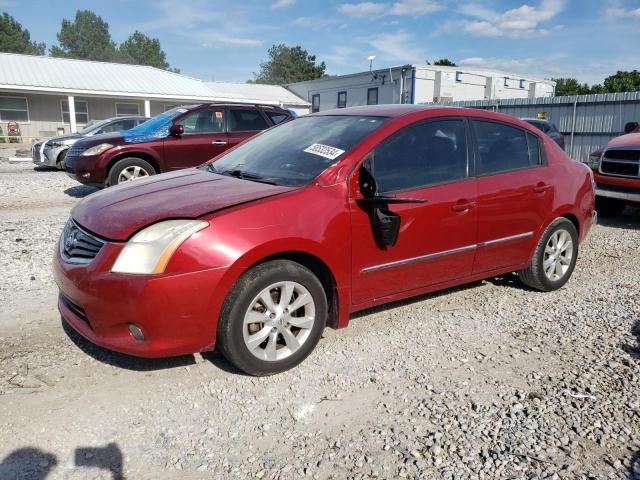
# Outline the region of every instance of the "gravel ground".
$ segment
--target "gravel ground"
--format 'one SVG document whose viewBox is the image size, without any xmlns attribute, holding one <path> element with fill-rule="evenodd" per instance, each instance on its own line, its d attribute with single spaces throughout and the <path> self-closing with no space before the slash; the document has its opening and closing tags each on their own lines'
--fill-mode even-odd
<svg viewBox="0 0 640 480">
<path fill-rule="evenodd" d="M 621 218 L 596 226 L 581 251 L 574 277 L 563 290 L 541 294 L 522 288 L 511 275 L 356 314 L 347 330 L 327 330 L 316 351 L 297 369 L 270 378 L 252 378 L 240 374 L 215 353 L 154 361 L 129 358 L 92 346 L 60 325 L 50 267 L 52 248 L 73 203 L 92 191 L 75 183 L 58 171 L 34 171 L 30 165 L 0 163 L 0 263 L 3 275 L 0 290 L 0 478 L 76 479 L 237 478 L 288 479 L 307 478 L 426 478 L 431 479 L 640 478 L 640 210 L 628 209 Z"/>
</svg>

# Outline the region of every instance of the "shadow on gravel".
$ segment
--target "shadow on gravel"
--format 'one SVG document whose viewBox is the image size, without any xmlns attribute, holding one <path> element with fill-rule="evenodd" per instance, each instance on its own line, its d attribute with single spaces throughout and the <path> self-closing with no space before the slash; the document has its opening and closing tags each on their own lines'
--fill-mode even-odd
<svg viewBox="0 0 640 480">
<path fill-rule="evenodd" d="M 37 172 L 44 172 L 55 171 L 59 170 L 55 167 L 45 166 L 34 166 L 33 170 Z"/>
<path fill-rule="evenodd" d="M 640 321 L 637 321 L 631 330 L 632 335 L 636 336 L 636 345 L 631 345 L 627 344 L 623 346 L 624 351 L 633 357 L 633 358 L 640 359 Z M 640 463 L 640 457 L 637 462 Z M 637 454 L 640 455 L 640 452 Z"/>
<path fill-rule="evenodd" d="M 598 217 L 598 224 L 603 226 L 616 228 L 636 230 L 640 230 L 640 208 L 634 208 L 628 206 L 621 215 L 612 218 L 602 217 Z"/>
<path fill-rule="evenodd" d="M 630 466 L 629 471 L 629 478 L 632 480 L 640 480 L 640 451 L 637 451 L 632 457 Z"/>
<path fill-rule="evenodd" d="M 488 282 L 496 286 L 503 287 L 507 287 L 531 292 L 535 291 L 526 286 L 520 281 L 515 273 L 510 273 L 504 275 L 487 279 Z"/>
<path fill-rule="evenodd" d="M 212 351 L 210 352 L 204 352 L 201 354 L 203 358 L 210 362 L 215 366 L 220 369 L 228 373 L 235 375 L 246 376 L 250 376 L 242 371 L 238 369 L 226 360 L 226 358 L 220 353 L 216 351 Z"/>
<path fill-rule="evenodd" d="M 63 329 L 72 342 L 85 353 L 89 355 L 98 361 L 116 367 L 136 371 L 149 371 L 182 367 L 196 364 L 194 355 L 186 355 L 177 357 L 163 358 L 144 358 L 136 357 L 111 351 L 91 343 L 79 334 L 63 320 L 61 319 Z"/>
<path fill-rule="evenodd" d="M 69 196 L 75 198 L 83 198 L 90 194 L 100 190 L 96 187 L 85 185 L 75 185 L 77 186 L 70 187 L 64 190 L 64 193 Z"/>
<path fill-rule="evenodd" d="M 454 293 L 480 287 L 486 285 L 487 282 L 483 280 L 470 283 L 455 287 L 405 299 L 373 307 L 350 314 L 350 320 L 359 318 L 378 312 L 384 311 L 403 306 L 410 305 L 428 300 L 434 299 Z"/>
<path fill-rule="evenodd" d="M 18 479 L 41 480 L 45 479 L 53 468 L 58 464 L 57 457 L 51 454 L 34 447 L 26 447 L 15 450 L 5 457 L 0 464 L 0 479 Z"/>
</svg>

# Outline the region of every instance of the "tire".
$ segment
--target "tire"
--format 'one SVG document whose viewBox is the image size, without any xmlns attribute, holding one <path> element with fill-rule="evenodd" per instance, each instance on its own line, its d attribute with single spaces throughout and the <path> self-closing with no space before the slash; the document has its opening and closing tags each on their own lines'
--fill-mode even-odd
<svg viewBox="0 0 640 480">
<path fill-rule="evenodd" d="M 597 196 L 596 199 L 595 208 L 599 216 L 604 217 L 615 217 L 621 214 L 624 209 L 626 205 L 624 201 L 617 199 L 605 197 L 601 197 Z"/>
<path fill-rule="evenodd" d="M 56 168 L 59 170 L 65 170 L 65 166 L 64 161 L 69 150 L 65 150 L 59 154 L 56 163 Z"/>
<path fill-rule="evenodd" d="M 107 186 L 111 186 L 149 176 L 157 173 L 154 167 L 148 162 L 142 159 L 134 157 L 129 157 L 117 161 L 111 168 L 107 176 Z M 126 180 L 127 171 L 132 177 L 128 180 Z"/>
<path fill-rule="evenodd" d="M 298 263 L 286 260 L 274 260 L 259 265 L 246 272 L 236 283 L 227 296 L 220 315 L 217 329 L 216 348 L 238 369 L 250 375 L 263 376 L 282 372 L 297 366 L 313 351 L 319 340 L 326 323 L 328 311 L 327 297 L 320 281 L 310 270 Z M 278 314 L 276 309 L 300 303 L 301 305 L 290 314 Z M 280 301 L 284 291 L 289 292 L 289 302 Z M 271 298 L 271 310 L 266 306 Z"/>
<path fill-rule="evenodd" d="M 575 225 L 566 218 L 561 217 L 556 219 L 550 224 L 541 237 L 532 257 L 530 264 L 527 268 L 518 272 L 518 276 L 523 284 L 536 290 L 548 292 L 561 288 L 569 279 L 575 267 L 579 248 L 578 234 Z M 570 245 L 566 245 L 567 240 L 571 241 Z"/>
</svg>

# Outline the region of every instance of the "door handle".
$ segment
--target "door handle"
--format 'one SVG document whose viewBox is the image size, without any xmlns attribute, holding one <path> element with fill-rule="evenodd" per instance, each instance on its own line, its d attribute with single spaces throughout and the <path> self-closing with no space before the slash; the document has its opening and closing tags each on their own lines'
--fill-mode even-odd
<svg viewBox="0 0 640 480">
<path fill-rule="evenodd" d="M 459 213 L 463 213 L 477 206 L 477 203 L 474 201 L 470 201 L 466 199 L 461 199 L 454 204 L 452 208 L 453 211 Z"/>
<path fill-rule="evenodd" d="M 211 142 L 212 145 L 225 145 L 228 143 L 225 141 L 220 140 L 216 140 Z"/>
<path fill-rule="evenodd" d="M 550 189 L 551 187 L 551 185 L 540 182 L 534 188 L 534 192 L 537 193 L 543 193 Z"/>
</svg>

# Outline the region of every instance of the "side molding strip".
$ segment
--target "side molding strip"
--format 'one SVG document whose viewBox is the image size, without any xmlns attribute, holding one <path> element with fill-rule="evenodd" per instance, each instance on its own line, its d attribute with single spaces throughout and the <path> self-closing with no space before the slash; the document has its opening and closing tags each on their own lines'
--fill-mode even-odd
<svg viewBox="0 0 640 480">
<path fill-rule="evenodd" d="M 465 246 L 416 257 L 370 266 L 362 269 L 360 273 L 367 273 L 389 268 L 395 267 L 428 260 L 472 250 L 483 247 L 507 242 L 530 237 L 533 236 L 533 232 L 526 232 L 520 234 L 509 236 Z"/>
</svg>

